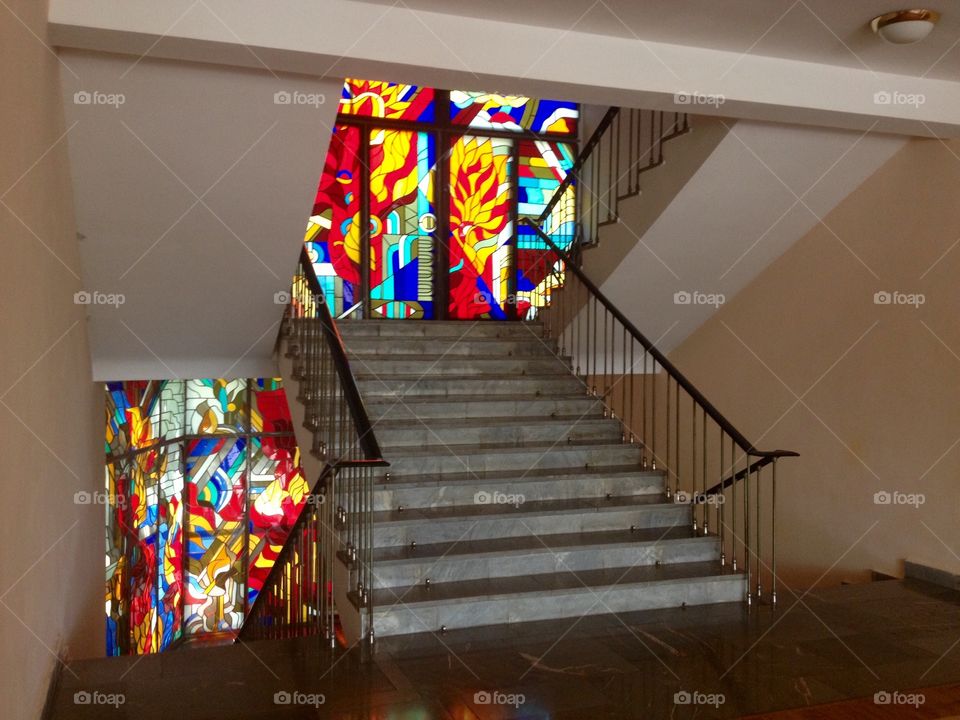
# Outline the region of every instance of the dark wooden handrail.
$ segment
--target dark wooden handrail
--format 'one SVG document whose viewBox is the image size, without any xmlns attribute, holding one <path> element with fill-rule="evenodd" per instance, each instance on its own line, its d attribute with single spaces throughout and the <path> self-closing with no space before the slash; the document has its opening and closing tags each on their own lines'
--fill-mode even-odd
<svg viewBox="0 0 960 720">
<path fill-rule="evenodd" d="M 735 483 L 773 462 L 778 458 L 787 456 L 794 457 L 799 455 L 795 452 L 781 452 L 781 454 L 771 454 L 765 455 L 755 462 L 747 467 L 740 470 L 708 489 L 700 493 L 694 500 L 694 502 L 702 502 L 706 497 L 718 494 Z"/>
<path fill-rule="evenodd" d="M 357 434 L 359 444 L 363 457 L 358 459 L 351 460 L 347 465 L 367 464 L 376 466 L 388 464 L 384 460 L 350 366 L 343 340 L 325 300 L 323 291 L 316 276 L 305 244 L 301 249 L 300 262 L 302 271 L 310 291 L 317 300 L 319 320 L 328 344 L 331 354 Z"/>
<path fill-rule="evenodd" d="M 580 267 L 543 232 L 535 220 L 526 218 L 520 220 L 530 226 L 547 245 L 564 263 L 566 270 L 575 274 L 579 280 L 610 313 L 620 322 L 630 335 L 646 349 L 658 364 L 662 366 L 667 372 L 717 424 L 748 455 L 762 458 L 791 457 L 799 456 L 795 451 L 781 450 L 764 451 L 756 449 L 750 441 L 741 433 L 706 398 L 634 325 L 598 288 L 586 275 Z"/>
</svg>

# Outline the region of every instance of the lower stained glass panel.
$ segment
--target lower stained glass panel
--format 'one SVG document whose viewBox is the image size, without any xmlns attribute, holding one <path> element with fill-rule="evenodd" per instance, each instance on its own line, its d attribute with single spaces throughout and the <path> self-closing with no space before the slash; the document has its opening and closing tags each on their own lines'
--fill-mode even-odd
<svg viewBox="0 0 960 720">
<path fill-rule="evenodd" d="M 244 508 L 245 499 L 243 470 L 247 442 L 241 438 L 191 440 L 187 446 L 186 466 L 187 516 L 186 538 L 188 567 L 184 617 L 185 632 L 190 635 L 235 630 L 242 625 L 244 606 L 243 594 Z"/>
<path fill-rule="evenodd" d="M 185 635 L 235 631 L 240 627 L 307 499 L 308 487 L 299 465 L 299 452 L 281 379 L 231 380 L 208 379 L 110 383 L 107 388 L 106 539 L 106 643 L 108 655 L 161 652 Z M 137 430 L 140 407 L 145 409 L 142 432 Z"/>
</svg>

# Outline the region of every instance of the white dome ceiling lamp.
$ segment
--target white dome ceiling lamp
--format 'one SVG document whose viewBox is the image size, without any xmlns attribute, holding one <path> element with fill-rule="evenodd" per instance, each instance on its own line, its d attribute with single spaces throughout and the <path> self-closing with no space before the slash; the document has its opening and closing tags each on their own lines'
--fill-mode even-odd
<svg viewBox="0 0 960 720">
<path fill-rule="evenodd" d="M 931 33 L 939 19 L 940 15 L 936 11 L 924 9 L 911 9 L 891 12 L 878 16 L 871 21 L 870 25 L 874 32 L 886 41 L 895 44 L 910 44 L 918 42 L 924 39 Z"/>
</svg>

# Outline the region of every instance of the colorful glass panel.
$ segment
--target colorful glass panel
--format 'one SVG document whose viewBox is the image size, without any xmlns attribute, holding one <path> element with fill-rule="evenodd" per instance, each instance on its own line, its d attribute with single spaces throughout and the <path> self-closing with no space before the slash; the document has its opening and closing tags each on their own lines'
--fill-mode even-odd
<svg viewBox="0 0 960 720">
<path fill-rule="evenodd" d="M 184 631 L 190 635 L 239 629 L 242 623 L 244 606 L 242 590 L 244 581 L 243 562 L 245 500 L 243 467 L 245 459 L 246 441 L 241 438 L 211 438 L 190 441 L 187 446 L 186 469 L 187 512 L 188 522 L 186 533 L 188 571 L 184 615 Z"/>
<path fill-rule="evenodd" d="M 218 379 L 193 379 L 186 381 L 186 408 L 189 418 L 187 431 L 191 434 L 236 434 L 245 430 L 248 422 L 247 379 L 232 380 Z"/>
<path fill-rule="evenodd" d="M 163 451 L 158 448 L 152 448 L 135 456 L 131 466 L 127 524 L 134 538 L 130 560 L 131 592 L 129 614 L 131 633 L 131 647 L 136 654 L 156 652 L 156 634 L 157 612 L 155 597 L 157 583 L 158 503 L 159 476 L 163 462 Z"/>
<path fill-rule="evenodd" d="M 306 500 L 309 488 L 299 466 L 299 453 L 296 446 L 274 437 L 252 438 L 248 483 L 249 492 L 248 573 L 247 583 L 248 605 L 255 601 Z"/>
<path fill-rule="evenodd" d="M 158 652 L 167 648 L 184 635 L 237 630 L 256 597 L 301 510 L 308 494 L 285 394 L 279 377 L 253 380 L 208 379 L 110 383 L 107 387 L 107 441 L 108 461 L 106 467 L 106 646 L 109 655 Z"/>
<path fill-rule="evenodd" d="M 450 114 L 452 123 L 478 129 L 488 129 L 512 131 L 531 131 L 538 134 L 560 133 L 575 134 L 577 130 L 578 106 L 574 103 L 484 92 L 455 91 L 450 91 Z"/>
<path fill-rule="evenodd" d="M 106 517 L 106 649 L 108 657 L 127 653 L 129 646 L 129 589 L 127 560 L 129 535 L 126 514 L 127 503 L 126 496 L 129 491 L 128 460 L 106 463 L 106 474 L 107 501 L 105 505 Z"/>
<path fill-rule="evenodd" d="M 334 131 L 319 184 L 313 210 L 306 229 L 305 242 L 316 274 L 334 316 L 340 315 L 356 303 L 360 284 L 360 213 L 359 190 L 361 173 L 360 134 L 358 127 L 337 126 Z"/>
<path fill-rule="evenodd" d="M 147 447 L 158 442 L 160 382 L 151 381 L 108 382 L 107 391 L 107 416 L 105 442 L 105 450 L 108 455 L 121 455 L 128 451 Z"/>
<path fill-rule="evenodd" d="M 509 292 L 509 269 L 511 265 L 513 224 L 510 216 L 512 203 L 512 161 L 513 141 L 509 139 L 474 136 L 464 136 L 454 141 L 450 156 L 450 295 L 449 316 L 456 319 L 491 318 L 506 319 L 505 306 Z"/>
<path fill-rule="evenodd" d="M 182 636 L 183 558 L 183 491 L 184 483 L 180 443 L 173 443 L 166 447 L 165 466 L 160 481 L 158 516 L 158 547 L 159 569 L 157 607 L 158 612 L 157 627 L 158 650 L 165 649 Z"/>
<path fill-rule="evenodd" d="M 372 313 L 378 317 L 403 318 L 429 318 L 433 316 L 433 253 L 436 222 L 434 191 L 436 168 L 436 153 L 434 138 L 427 133 L 402 130 L 383 129 L 371 131 L 369 154 L 370 176 L 370 206 L 371 302 Z"/>
<path fill-rule="evenodd" d="M 164 382 L 161 392 L 160 413 L 160 436 L 163 440 L 168 441 L 185 434 L 184 424 L 186 415 L 185 410 L 186 381 L 182 380 L 169 380 Z"/>
<path fill-rule="evenodd" d="M 340 101 L 339 111 L 340 115 L 348 115 L 399 120 L 430 122 L 434 121 L 434 89 L 405 84 L 347 78 L 344 84 Z"/>
<path fill-rule="evenodd" d="M 518 196 L 518 212 L 520 217 L 539 218 L 559 186 L 573 166 L 575 159 L 573 147 L 569 144 L 538 140 L 524 140 L 519 143 Z M 548 247 L 532 228 L 520 222 L 517 233 L 517 301 L 518 313 L 522 318 L 532 307 L 541 307 L 548 303 L 552 289 L 562 283 L 563 273 L 557 259 L 548 251 Z M 570 185 L 541 226 L 555 244 L 565 250 L 575 240 L 576 228 L 575 186 Z"/>
</svg>

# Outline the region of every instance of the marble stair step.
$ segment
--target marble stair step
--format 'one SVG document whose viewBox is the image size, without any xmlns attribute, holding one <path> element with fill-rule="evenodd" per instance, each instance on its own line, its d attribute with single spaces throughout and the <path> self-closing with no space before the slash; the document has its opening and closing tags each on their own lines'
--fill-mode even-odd
<svg viewBox="0 0 960 720">
<path fill-rule="evenodd" d="M 414 373 L 375 376 L 361 372 L 361 368 L 354 368 L 359 390 L 366 401 L 374 401 L 378 399 L 423 397 L 428 396 L 434 399 L 484 395 L 490 397 L 511 397 L 537 395 L 545 397 L 580 394 L 587 398 L 586 388 L 581 380 L 567 371 L 566 373 L 528 373 L 524 375 L 509 373 L 490 373 L 482 375 L 450 375 L 436 376 L 429 373 L 427 366 Z"/>
<path fill-rule="evenodd" d="M 393 447 L 384 450 L 384 455 L 391 465 L 390 473 L 398 475 L 454 473 L 517 469 L 522 471 L 539 468 L 587 469 L 593 467 L 631 464 L 640 468 L 641 450 L 638 446 L 625 443 L 593 442 L 581 440 L 576 443 L 560 443 L 552 442 L 520 444 L 508 447 L 496 444 L 449 445 L 425 448 Z"/>
<path fill-rule="evenodd" d="M 415 396 L 405 397 L 401 403 L 395 398 L 375 398 L 365 403 L 369 417 L 374 421 L 456 418 L 516 417 L 543 418 L 562 416 L 587 417 L 602 417 L 603 406 L 597 398 L 579 392 L 573 394 L 545 396 L 537 394 L 513 396 L 487 395 Z"/>
<path fill-rule="evenodd" d="M 505 417 L 457 419 L 450 418 L 422 420 L 380 421 L 375 427 L 376 436 L 385 453 L 397 447 L 415 447 L 422 448 L 460 444 L 496 444 L 502 447 L 541 442 L 575 443 L 583 440 L 616 443 L 622 440 L 623 431 L 618 421 L 601 417 L 588 418 L 574 417 L 517 418 Z"/>
<path fill-rule="evenodd" d="M 672 503 L 664 494 L 651 494 L 606 498 L 578 498 L 558 500 L 530 501 L 517 497 L 504 499 L 500 502 L 429 508 L 409 508 L 373 512 L 374 534 L 374 547 L 407 546 L 414 541 L 418 544 L 510 537 L 655 527 L 681 527 L 692 523 L 691 505 Z"/>
<path fill-rule="evenodd" d="M 483 320 L 475 322 L 463 321 L 359 320 L 337 322 L 338 329 L 345 340 L 363 337 L 445 337 L 457 338 L 464 337 L 475 338 L 484 337 L 517 338 L 543 337 L 543 324 L 534 322 L 512 322 Z"/>
<path fill-rule="evenodd" d="M 564 359 L 551 355 L 522 357 L 467 357 L 455 355 L 425 354 L 421 355 L 373 355 L 361 357 L 353 356 L 350 364 L 356 378 L 388 378 L 393 375 L 428 374 L 434 377 L 449 376 L 476 376 L 510 374 L 530 375 L 569 374 L 571 369 Z"/>
<path fill-rule="evenodd" d="M 523 472 L 507 471 L 400 476 L 391 473 L 389 478 L 374 482 L 374 510 L 391 510 L 399 507 L 412 508 L 476 504 L 483 501 L 496 502 L 510 495 L 523 495 L 525 501 L 535 501 L 583 498 L 604 498 L 608 495 L 621 496 L 660 494 L 664 492 L 664 475 L 662 471 L 644 470 L 634 466 L 600 467 L 589 470 L 577 469 L 542 469 Z"/>
<path fill-rule="evenodd" d="M 745 590 L 745 578 L 714 561 L 599 569 L 573 573 L 568 571 L 537 575 L 502 577 L 431 584 L 429 589 L 423 584 L 373 589 L 372 596 L 375 634 L 380 637 L 410 633 L 560 618 L 615 613 L 743 600 Z"/>
<path fill-rule="evenodd" d="M 689 526 L 677 527 L 562 534 L 441 543 L 424 545 L 380 548 L 374 552 L 374 587 L 414 586 L 430 580 L 431 584 L 499 577 L 545 574 L 566 571 L 580 572 L 605 568 L 719 560 L 719 544 L 716 536 L 698 534 Z"/>
<path fill-rule="evenodd" d="M 533 335 L 514 338 L 482 337 L 427 337 L 423 336 L 401 337 L 351 337 L 346 342 L 349 357 L 369 357 L 407 355 L 432 355 L 486 357 L 535 356 L 555 355 L 556 351 L 553 343 Z"/>
</svg>

